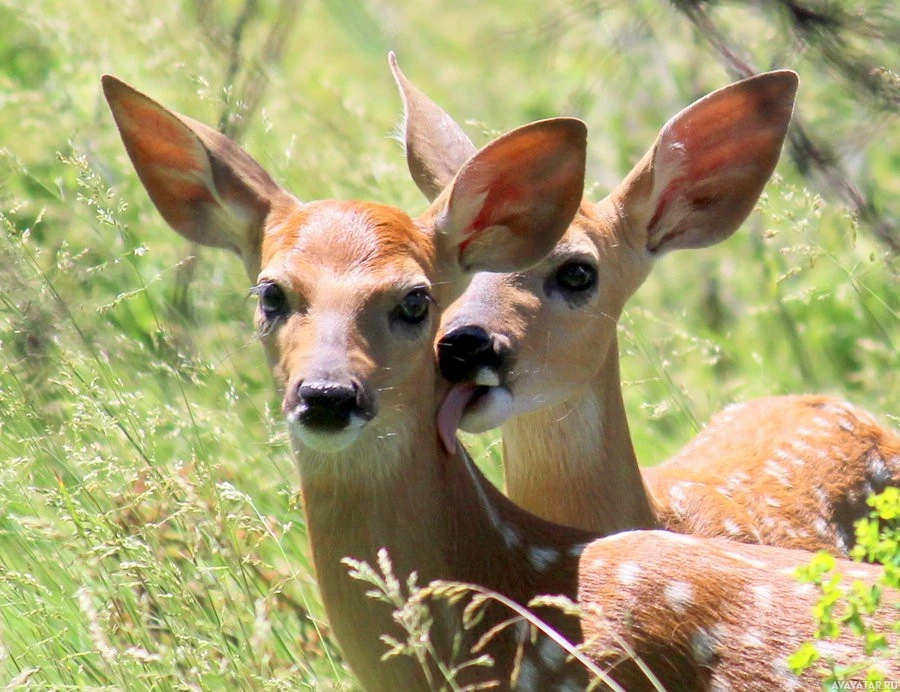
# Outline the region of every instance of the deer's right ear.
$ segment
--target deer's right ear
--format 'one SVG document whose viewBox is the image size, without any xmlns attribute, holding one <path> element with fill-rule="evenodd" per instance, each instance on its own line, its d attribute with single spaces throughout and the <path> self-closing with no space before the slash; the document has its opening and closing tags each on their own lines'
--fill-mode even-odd
<svg viewBox="0 0 900 692">
<path fill-rule="evenodd" d="M 282 190 L 249 155 L 228 137 L 203 124 L 169 110 L 115 77 L 104 75 L 102 79 L 104 93 L 129 156 L 152 201 L 168 224 L 182 236 L 201 245 L 228 249 L 238 254 L 247 264 L 258 254 L 262 229 L 273 200 Z"/>
<path fill-rule="evenodd" d="M 411 84 L 400 69 L 395 55 L 392 51 L 389 55 L 389 63 L 404 104 L 403 134 L 408 167 L 413 180 L 429 201 L 433 201 L 449 184 L 462 166 L 478 150 L 454 120 L 442 109 L 422 92 Z"/>
<path fill-rule="evenodd" d="M 584 185 L 587 134 L 584 122 L 571 118 L 557 118 L 536 122 L 516 129 L 491 142 L 466 162 L 448 188 L 431 207 L 443 253 L 464 272 L 488 271 L 501 272 L 521 271 L 540 261 L 559 241 L 579 209 Z"/>
</svg>

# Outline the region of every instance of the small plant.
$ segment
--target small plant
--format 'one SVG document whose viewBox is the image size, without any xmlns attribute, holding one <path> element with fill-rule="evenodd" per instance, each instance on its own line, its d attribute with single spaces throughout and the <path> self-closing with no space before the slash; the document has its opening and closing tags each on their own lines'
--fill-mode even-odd
<svg viewBox="0 0 900 692">
<path fill-rule="evenodd" d="M 406 634 L 405 642 L 387 633 L 381 637 L 388 647 L 382 659 L 401 655 L 412 656 L 420 663 L 431 689 L 452 692 L 466 692 L 477 689 L 494 689 L 495 683 L 461 686 L 458 679 L 463 671 L 474 666 L 494 666 L 491 656 L 480 653 L 491 640 L 510 627 L 527 627 L 531 641 L 541 634 L 556 642 L 570 657 L 584 666 L 593 679 L 587 689 L 608 689 L 618 692 L 625 691 L 576 646 L 533 613 L 528 608 L 554 608 L 577 618 L 583 614 L 580 606 L 564 596 L 540 596 L 532 599 L 526 607 L 495 591 L 473 584 L 452 581 L 436 580 L 423 587 L 417 586 L 417 575 L 414 571 L 407 579 L 405 587 L 395 575 L 388 553 L 383 549 L 378 552 L 378 569 L 365 562 L 349 558 L 344 559 L 351 577 L 375 586 L 365 595 L 393 606 L 393 618 Z M 430 640 L 430 631 L 433 623 L 429 603 L 442 601 L 452 608 L 463 599 L 469 599 L 462 613 L 462 628 L 455 643 L 455 657 L 462 662 L 449 666 L 440 659 Z M 462 651 L 462 632 L 470 630 L 480 622 L 486 608 L 494 602 L 509 610 L 510 616 L 485 631 L 468 651 Z M 519 646 L 511 675 L 511 683 L 515 688 L 525 647 Z M 644 672 L 652 689 L 664 692 L 663 688 L 650 670 L 638 659 L 638 664 Z M 622 641 L 623 650 L 630 651 L 630 647 Z"/>
<path fill-rule="evenodd" d="M 900 655 L 900 648 L 889 632 L 880 631 L 871 626 L 870 618 L 880 608 L 894 609 L 900 617 L 900 601 L 896 599 L 896 590 L 900 588 L 900 489 L 891 486 L 882 493 L 869 498 L 868 503 L 874 510 L 869 517 L 859 521 L 856 527 L 856 545 L 852 552 L 853 558 L 883 564 L 884 572 L 877 584 L 868 585 L 856 580 L 847 587 L 841 574 L 835 571 L 835 558 L 825 553 L 818 553 L 809 564 L 798 569 L 797 577 L 800 581 L 816 585 L 822 592 L 814 611 L 817 627 L 814 641 L 806 642 L 787 660 L 793 671 L 799 674 L 818 664 L 824 683 L 836 686 L 843 682 L 863 680 L 867 683 L 876 684 L 887 681 L 880 661 L 897 659 Z M 828 653 L 828 640 L 835 640 L 846 631 L 863 640 L 865 657 L 851 665 L 839 667 Z M 900 634 L 899 616 L 891 629 L 894 635 Z"/>
<path fill-rule="evenodd" d="M 407 635 L 405 641 L 384 633 L 381 638 L 388 646 L 382 658 L 387 659 L 402 655 L 415 657 L 421 667 L 431 689 L 443 691 L 458 692 L 462 690 L 457 680 L 461 671 L 472 666 L 489 666 L 494 663 L 489 656 L 481 656 L 450 667 L 441 660 L 431 642 L 431 628 L 433 620 L 428 603 L 431 589 L 417 586 L 417 572 L 411 572 L 404 586 L 394 574 L 392 564 L 386 550 L 382 548 L 378 554 L 378 570 L 363 561 L 347 558 L 343 561 L 349 568 L 349 575 L 353 578 L 370 584 L 375 588 L 367 591 L 366 596 L 386 603 L 394 608 L 393 617 Z"/>
</svg>

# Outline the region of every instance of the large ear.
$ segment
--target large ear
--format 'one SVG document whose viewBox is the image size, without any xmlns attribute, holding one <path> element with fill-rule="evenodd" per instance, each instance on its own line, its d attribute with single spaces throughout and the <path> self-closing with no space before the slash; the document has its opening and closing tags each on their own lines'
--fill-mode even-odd
<svg viewBox="0 0 900 692">
<path fill-rule="evenodd" d="M 127 152 L 152 201 L 168 224 L 181 235 L 202 245 L 229 249 L 237 253 L 248 263 L 258 254 L 262 229 L 272 201 L 282 191 L 270 177 L 245 151 L 223 134 L 194 120 L 170 111 L 115 77 L 105 74 L 102 78 L 103 89 Z"/>
<path fill-rule="evenodd" d="M 434 200 L 450 183 L 463 164 L 477 151 L 476 147 L 453 119 L 422 92 L 411 84 L 399 68 L 395 54 L 389 52 L 389 63 L 404 104 L 404 117 L 403 126 L 407 164 L 413 180 L 429 201 Z"/>
<path fill-rule="evenodd" d="M 536 122 L 516 129 L 491 142 L 465 163 L 451 184 L 426 213 L 434 214 L 442 248 L 465 272 L 484 271 L 509 272 L 522 270 L 541 260 L 558 242 L 578 211 L 583 193 L 585 170 L 587 132 L 583 122 L 570 118 L 558 118 Z"/>
<path fill-rule="evenodd" d="M 799 78 L 795 72 L 783 70 L 758 75 L 738 82 L 707 95 L 673 117 L 662 129 L 654 145 L 613 194 L 632 228 L 646 231 L 646 249 L 655 255 L 679 248 L 698 248 L 718 243 L 733 234 L 752 210 L 778 160 L 791 116 Z"/>
</svg>

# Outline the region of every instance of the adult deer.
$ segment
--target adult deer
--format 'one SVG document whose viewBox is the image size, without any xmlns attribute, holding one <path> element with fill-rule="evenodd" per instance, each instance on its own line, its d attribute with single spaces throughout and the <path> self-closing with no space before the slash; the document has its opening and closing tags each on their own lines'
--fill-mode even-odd
<svg viewBox="0 0 900 692">
<path fill-rule="evenodd" d="M 606 533 L 633 528 L 663 527 L 681 532 L 846 555 L 854 541 L 853 522 L 868 513 L 866 497 L 900 481 L 900 439 L 864 412 L 838 399 L 818 396 L 770 397 L 732 406 L 714 417 L 701 433 L 673 459 L 657 467 L 640 470 L 631 441 L 620 384 L 617 323 L 625 303 L 646 278 L 657 258 L 671 249 L 707 247 L 732 235 L 750 212 L 777 162 L 791 114 L 798 77 L 791 71 L 776 71 L 737 82 L 699 100 L 669 120 L 648 152 L 610 195 L 596 204 L 586 200 L 560 242 L 541 263 L 521 274 L 478 273 L 463 297 L 445 313 L 438 350 L 442 372 L 451 380 L 476 384 L 461 427 L 476 433 L 502 424 L 506 487 L 510 498 L 527 510 L 555 522 Z M 404 100 L 406 153 L 412 177 L 429 200 L 437 196 L 475 147 L 452 118 L 406 79 L 395 63 L 392 67 Z"/>
<path fill-rule="evenodd" d="M 345 656 L 367 690 L 428 690 L 430 680 L 410 657 L 382 660 L 381 634 L 403 637 L 388 605 L 365 596 L 366 587 L 349 578 L 341 561 L 346 555 L 373 563 L 380 548 L 388 549 L 396 575 L 418 571 L 420 583 L 439 578 L 481 584 L 523 604 L 539 593 L 581 594 L 584 604 L 637 611 L 612 621 L 597 613 L 584 620 L 594 658 L 615 668 L 613 675 L 631 681 L 637 670 L 621 661 L 624 643 L 646 658 L 663 681 L 686 689 L 751 677 L 778 687 L 790 678 L 778 661 L 813 630 L 808 605 L 813 597 L 779 569 L 806 561 L 805 554 L 711 542 L 702 569 L 681 565 L 681 541 L 703 548 L 699 540 L 666 533 L 618 536 L 611 543 L 592 542 L 580 562 L 588 534 L 536 518 L 510 503 L 480 473 L 453 437 L 462 402 L 439 377 L 432 353 L 441 308 L 462 293 L 471 271 L 520 269 L 537 260 L 555 244 L 578 208 L 583 183 L 586 133 L 581 121 L 558 118 L 522 127 L 490 143 L 464 164 L 446 191 L 417 219 L 384 204 L 327 200 L 303 203 L 284 190 L 239 146 L 210 127 L 170 111 L 119 80 L 106 75 L 103 88 L 131 161 L 157 209 L 176 232 L 203 245 L 228 249 L 240 256 L 259 301 L 255 321 L 282 401 L 300 474 L 304 508 L 317 579 L 329 621 Z M 509 626 L 485 644 L 495 666 L 463 668 L 455 682 L 463 685 L 495 680 L 508 687 L 519 647 L 518 690 L 583 690 L 587 674 L 549 637 L 530 638 L 527 627 Z M 434 605 L 431 645 L 444 666 L 463 656 L 480 636 L 509 616 L 494 604 L 474 630 L 461 630 L 462 604 Z M 707 571 L 717 565 L 727 572 L 733 564 L 739 569 L 714 589 L 729 613 L 714 629 L 706 618 L 695 634 L 706 644 L 697 654 L 682 647 L 686 611 L 706 597 Z M 616 567 L 647 540 L 656 541 L 665 560 L 617 573 Z M 540 613 L 566 637 L 579 640 L 579 621 L 548 609 Z M 755 587 L 800 607 L 762 610 L 747 598 Z M 763 648 L 750 660 L 740 651 L 739 631 L 757 625 Z M 646 599 L 659 585 L 672 584 L 672 592 L 650 611 Z M 877 568 L 849 565 L 870 581 L 879 575 Z"/>
</svg>

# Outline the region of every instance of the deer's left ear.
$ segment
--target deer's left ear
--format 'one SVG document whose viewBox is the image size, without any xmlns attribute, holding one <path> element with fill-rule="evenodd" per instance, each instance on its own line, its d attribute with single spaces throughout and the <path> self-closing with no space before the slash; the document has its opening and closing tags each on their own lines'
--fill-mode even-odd
<svg viewBox="0 0 900 692">
<path fill-rule="evenodd" d="M 413 180 L 429 201 L 433 201 L 448 185 L 465 162 L 478 150 L 460 127 L 448 114 L 409 81 L 400 69 L 395 55 L 392 51 L 389 55 L 389 63 L 404 104 L 403 136 L 408 167 Z"/>
<path fill-rule="evenodd" d="M 152 201 L 168 224 L 181 235 L 202 245 L 228 249 L 237 253 L 249 267 L 258 255 L 263 226 L 273 200 L 280 195 L 287 195 L 252 157 L 226 136 L 203 124 L 169 110 L 115 77 L 106 74 L 102 79 L 103 89 L 127 152 Z"/>
<path fill-rule="evenodd" d="M 586 127 L 582 121 L 570 118 L 558 118 L 538 122 L 515 129 L 488 144 L 465 163 L 450 185 L 432 205 L 443 253 L 466 272 L 484 271 L 509 272 L 527 269 L 545 257 L 561 238 L 579 208 L 583 193 L 586 153 Z"/>
</svg>

